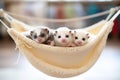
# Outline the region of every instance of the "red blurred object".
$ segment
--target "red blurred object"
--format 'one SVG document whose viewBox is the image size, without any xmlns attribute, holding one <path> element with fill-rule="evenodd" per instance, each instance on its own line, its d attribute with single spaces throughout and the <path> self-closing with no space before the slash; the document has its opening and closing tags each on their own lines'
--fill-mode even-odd
<svg viewBox="0 0 120 80">
<path fill-rule="evenodd" d="M 119 28 L 119 20 L 117 19 L 114 20 L 114 24 L 111 34 L 112 32 L 112 36 L 117 36 L 119 31 L 118 26 Z"/>
<path fill-rule="evenodd" d="M 56 17 L 58 19 L 64 19 L 65 18 L 64 11 L 64 7 L 63 3 L 59 3 L 58 5 Z"/>
</svg>

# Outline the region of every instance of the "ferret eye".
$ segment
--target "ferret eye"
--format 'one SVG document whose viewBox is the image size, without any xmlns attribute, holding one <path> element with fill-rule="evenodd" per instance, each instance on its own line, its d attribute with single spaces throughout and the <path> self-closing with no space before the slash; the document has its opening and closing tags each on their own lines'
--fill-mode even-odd
<svg viewBox="0 0 120 80">
<path fill-rule="evenodd" d="M 45 37 L 45 34 L 42 33 L 40 36 L 41 37 Z"/>
<path fill-rule="evenodd" d="M 78 39 L 77 35 L 75 38 L 76 39 Z"/>
<path fill-rule="evenodd" d="M 69 35 L 64 36 L 67 38 L 69 38 Z"/>
<path fill-rule="evenodd" d="M 61 36 L 58 36 L 58 38 L 61 38 Z"/>
<path fill-rule="evenodd" d="M 75 39 L 78 39 L 78 37 L 75 37 Z"/>
<path fill-rule="evenodd" d="M 34 35 L 35 40 L 37 37 L 37 35 Z"/>
<path fill-rule="evenodd" d="M 83 38 L 81 39 L 84 41 L 87 39 Z"/>
</svg>

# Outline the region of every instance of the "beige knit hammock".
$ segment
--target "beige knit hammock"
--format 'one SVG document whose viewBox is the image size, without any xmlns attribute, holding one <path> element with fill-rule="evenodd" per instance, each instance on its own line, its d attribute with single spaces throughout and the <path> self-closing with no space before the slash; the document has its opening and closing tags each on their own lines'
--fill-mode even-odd
<svg viewBox="0 0 120 80">
<path fill-rule="evenodd" d="M 92 67 L 99 57 L 102 51 L 106 44 L 106 42 L 108 35 L 111 31 L 114 23 L 113 22 L 118 15 L 120 14 L 120 10 L 117 9 L 119 8 L 113 8 L 113 9 L 100 13 L 94 15 L 81 18 L 69 19 L 38 19 L 41 21 L 48 23 L 48 22 L 57 23 L 63 23 L 79 21 L 83 19 L 86 19 L 99 16 L 102 15 L 106 14 L 110 13 L 109 14 L 106 20 L 103 20 L 93 25 L 83 29 L 95 35 L 95 37 L 89 42 L 85 45 L 84 46 L 70 47 L 64 47 L 52 46 L 43 44 L 39 44 L 32 40 L 20 34 L 20 33 L 28 30 L 31 29 L 32 26 L 26 24 L 21 21 L 17 20 L 10 16 L 11 15 L 15 17 L 20 17 L 24 20 L 23 21 L 25 20 L 23 16 L 16 16 L 15 14 L 11 14 L 2 10 L 0 10 L 0 14 L 2 18 L 3 16 L 9 23 L 9 25 L 5 24 L 1 19 L 1 21 L 7 28 L 7 30 L 9 34 L 12 38 L 15 41 L 16 45 L 19 49 L 25 56 L 32 65 L 43 72 L 49 75 L 56 77 L 69 77 L 73 76 L 78 75 L 86 71 L 91 67 Z M 113 16 L 111 15 L 114 14 Z M 29 18 L 28 20 L 30 20 Z M 34 23 L 34 20 L 33 21 Z"/>
</svg>

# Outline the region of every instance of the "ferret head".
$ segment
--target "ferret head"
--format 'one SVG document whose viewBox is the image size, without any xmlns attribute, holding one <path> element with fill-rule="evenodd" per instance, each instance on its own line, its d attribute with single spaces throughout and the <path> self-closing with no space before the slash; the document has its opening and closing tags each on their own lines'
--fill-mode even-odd
<svg viewBox="0 0 120 80">
<path fill-rule="evenodd" d="M 36 29 L 35 29 L 31 31 L 30 30 L 30 35 L 33 40 L 39 43 L 43 43 L 44 42 L 48 39 L 49 35 L 49 30 L 46 28 L 38 28 Z"/>
<path fill-rule="evenodd" d="M 77 46 L 81 46 L 87 43 L 89 38 L 90 38 L 89 33 L 85 31 L 77 30 L 75 31 L 74 32 L 74 42 Z"/>
<path fill-rule="evenodd" d="M 61 28 L 60 28 L 55 31 L 54 36 L 54 40 L 56 45 L 63 46 L 67 46 L 67 44 L 69 44 L 72 40 L 73 39 L 72 36 L 72 32 L 67 28 L 63 28 L 65 27 Z"/>
</svg>

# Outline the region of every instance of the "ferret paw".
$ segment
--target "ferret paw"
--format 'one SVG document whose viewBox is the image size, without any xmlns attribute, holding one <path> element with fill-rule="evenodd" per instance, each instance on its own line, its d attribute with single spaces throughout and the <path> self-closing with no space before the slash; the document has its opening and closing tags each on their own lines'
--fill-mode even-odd
<svg viewBox="0 0 120 80">
<path fill-rule="evenodd" d="M 51 41 L 50 45 L 53 46 L 55 45 L 54 41 Z"/>
<path fill-rule="evenodd" d="M 75 47 L 76 45 L 72 43 L 67 46 L 68 47 Z"/>
</svg>

